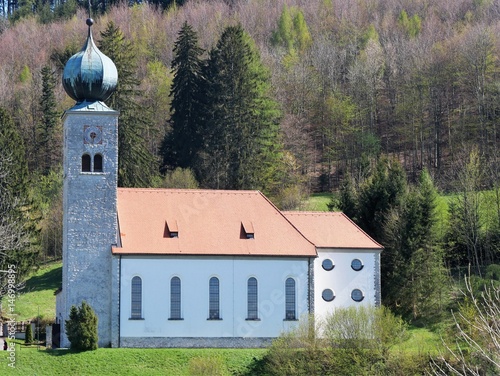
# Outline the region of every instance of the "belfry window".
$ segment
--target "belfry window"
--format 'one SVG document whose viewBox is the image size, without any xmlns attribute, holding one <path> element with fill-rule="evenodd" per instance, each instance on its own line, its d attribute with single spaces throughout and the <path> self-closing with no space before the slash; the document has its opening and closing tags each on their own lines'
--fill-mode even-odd
<svg viewBox="0 0 500 376">
<path fill-rule="evenodd" d="M 92 157 L 88 154 L 83 154 L 82 157 L 82 172 L 103 172 L 103 157 L 101 154 L 97 154 L 93 157 L 93 161 L 92 162 Z"/>
<path fill-rule="evenodd" d="M 94 167 L 93 171 L 96 172 L 102 172 L 103 170 L 103 158 L 101 154 L 96 154 L 94 157 Z"/>
<path fill-rule="evenodd" d="M 91 172 L 91 158 L 89 154 L 86 154 L 82 155 L 82 172 Z"/>
</svg>

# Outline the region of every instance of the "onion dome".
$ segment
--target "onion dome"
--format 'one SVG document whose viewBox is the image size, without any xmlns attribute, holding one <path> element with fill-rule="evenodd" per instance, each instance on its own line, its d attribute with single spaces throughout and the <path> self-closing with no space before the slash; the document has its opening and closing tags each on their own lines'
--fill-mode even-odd
<svg viewBox="0 0 500 376">
<path fill-rule="evenodd" d="M 94 22 L 90 17 L 85 23 L 89 26 L 88 37 L 86 43 L 81 51 L 71 57 L 66 64 L 64 70 L 62 79 L 64 88 L 67 94 L 77 102 L 90 101 L 88 102 L 101 101 L 105 101 L 113 92 L 116 88 L 118 80 L 118 76 L 116 67 L 112 60 L 102 53 L 94 43 L 91 31 L 91 27 Z"/>
</svg>

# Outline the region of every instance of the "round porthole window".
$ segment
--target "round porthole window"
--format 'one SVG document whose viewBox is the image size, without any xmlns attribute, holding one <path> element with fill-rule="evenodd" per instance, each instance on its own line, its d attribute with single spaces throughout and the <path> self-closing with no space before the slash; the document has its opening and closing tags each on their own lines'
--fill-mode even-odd
<svg viewBox="0 0 500 376">
<path fill-rule="evenodd" d="M 363 267 L 364 266 L 362 261 L 359 259 L 353 259 L 351 265 L 352 269 L 356 271 L 360 271 Z"/>
<path fill-rule="evenodd" d="M 330 259 L 326 259 L 322 261 L 322 266 L 324 270 L 329 271 L 333 269 L 334 268 L 334 264 L 332 260 Z"/>
<path fill-rule="evenodd" d="M 363 292 L 359 289 L 354 289 L 351 294 L 351 298 L 355 301 L 357 302 L 361 302 L 364 298 L 364 296 Z"/>
<path fill-rule="evenodd" d="M 330 289 L 325 289 L 324 291 L 323 289 L 322 296 L 323 300 L 327 301 L 328 302 L 333 301 L 335 297 L 335 293 Z"/>
</svg>

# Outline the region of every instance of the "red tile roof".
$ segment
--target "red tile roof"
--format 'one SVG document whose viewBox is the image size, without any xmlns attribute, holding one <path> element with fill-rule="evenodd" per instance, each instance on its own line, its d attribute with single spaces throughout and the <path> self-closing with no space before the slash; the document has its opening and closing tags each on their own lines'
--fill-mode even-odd
<svg viewBox="0 0 500 376">
<path fill-rule="evenodd" d="M 282 212 L 288 220 L 312 242 L 318 247 L 325 248 L 341 248 L 382 249 L 383 247 L 369 236 L 342 212 L 290 212 Z"/>
<path fill-rule="evenodd" d="M 257 191 L 190 190 L 172 189 L 140 189 L 118 188 L 118 216 L 121 246 L 113 247 L 112 251 L 116 254 L 228 255 L 313 257 L 317 255 L 315 246 L 298 231 L 264 195 Z M 250 231 L 254 232 L 254 239 L 247 239 L 246 234 Z M 179 237 L 169 237 L 176 232 Z"/>
</svg>

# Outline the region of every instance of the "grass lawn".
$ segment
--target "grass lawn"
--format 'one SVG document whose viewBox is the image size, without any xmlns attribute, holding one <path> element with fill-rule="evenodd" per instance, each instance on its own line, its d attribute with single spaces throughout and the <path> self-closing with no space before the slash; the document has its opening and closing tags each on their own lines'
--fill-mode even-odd
<svg viewBox="0 0 500 376">
<path fill-rule="evenodd" d="M 331 193 L 318 193 L 316 194 L 312 194 L 304 203 L 300 210 L 307 211 L 328 211 L 327 204 L 330 202 L 332 195 Z"/>
<path fill-rule="evenodd" d="M 19 316 L 15 317 L 17 321 L 24 321 L 29 320 L 38 316 L 38 310 L 42 319 L 55 319 L 55 304 L 56 300 L 54 294 L 55 290 L 61 286 L 62 276 L 62 264 L 59 262 L 41 266 L 38 271 L 33 274 L 26 282 L 25 287 L 16 300 L 15 305 L 15 313 Z"/>
<path fill-rule="evenodd" d="M 408 338 L 402 343 L 393 347 L 391 350 L 396 352 L 399 351 L 415 354 L 424 354 L 437 355 L 442 349 L 442 344 L 440 335 L 426 328 L 419 328 L 411 327 L 408 331 Z"/>
<path fill-rule="evenodd" d="M 16 370 L 10 373 L 4 359 L 0 363 L 0 374 L 33 375 L 77 375 L 81 376 L 90 375 L 98 375 L 102 376 L 111 375 L 167 375 L 171 376 L 196 375 L 210 375 L 210 364 L 216 364 L 220 373 L 214 373 L 214 375 L 237 375 L 242 376 L 259 375 L 258 367 L 260 361 L 265 354 L 265 349 L 121 349 L 99 349 L 95 351 L 76 353 L 65 350 L 37 350 L 36 346 L 28 347 L 16 344 Z"/>
</svg>

